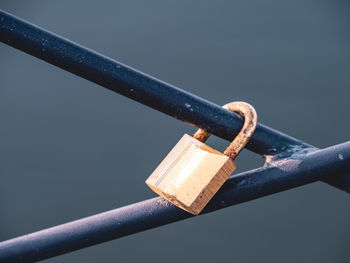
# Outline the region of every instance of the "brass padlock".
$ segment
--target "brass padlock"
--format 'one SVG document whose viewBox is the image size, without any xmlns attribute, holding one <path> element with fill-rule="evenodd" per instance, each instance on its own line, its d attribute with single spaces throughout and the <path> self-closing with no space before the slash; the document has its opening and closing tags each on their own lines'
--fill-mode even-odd
<svg viewBox="0 0 350 263">
<path fill-rule="evenodd" d="M 236 167 L 233 161 L 249 140 L 255 130 L 257 123 L 257 115 L 254 108 L 250 105 L 244 102 L 232 102 L 223 106 L 224 108 L 237 113 L 244 117 L 244 124 L 240 132 L 226 150 L 222 153 L 204 144 L 210 134 L 200 128 L 192 137 L 186 134 L 181 139 L 149 177 L 145 183 L 155 192 L 168 200 L 177 206 L 195 215 L 199 214 L 206 205 L 229 177 Z"/>
</svg>

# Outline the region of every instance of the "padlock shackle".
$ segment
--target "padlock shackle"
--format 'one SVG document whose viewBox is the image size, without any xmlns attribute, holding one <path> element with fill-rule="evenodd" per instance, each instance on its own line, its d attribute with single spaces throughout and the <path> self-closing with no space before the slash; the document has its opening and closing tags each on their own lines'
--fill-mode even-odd
<svg viewBox="0 0 350 263">
<path fill-rule="evenodd" d="M 224 152 L 224 154 L 229 156 L 233 161 L 239 153 L 245 146 L 253 134 L 256 128 L 257 124 L 257 114 L 253 106 L 245 102 L 238 101 L 236 102 L 232 102 L 225 105 L 222 107 L 228 110 L 239 114 L 244 117 L 244 123 L 242 128 L 239 133 Z M 196 133 L 192 136 L 196 139 L 202 142 L 204 142 L 209 138 L 210 134 L 202 129 L 198 129 Z"/>
</svg>

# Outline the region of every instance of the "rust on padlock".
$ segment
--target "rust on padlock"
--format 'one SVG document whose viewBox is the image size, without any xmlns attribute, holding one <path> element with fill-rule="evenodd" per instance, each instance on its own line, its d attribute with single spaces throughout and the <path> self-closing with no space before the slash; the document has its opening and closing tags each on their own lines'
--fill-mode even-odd
<svg viewBox="0 0 350 263">
<path fill-rule="evenodd" d="M 228 156 L 233 160 L 236 158 L 239 153 L 245 146 L 254 132 L 256 128 L 257 122 L 257 115 L 255 110 L 250 104 L 243 102 L 230 102 L 222 107 L 228 110 L 240 114 L 244 119 L 244 124 L 239 133 L 224 152 L 224 154 Z M 202 142 L 205 142 L 211 134 L 202 129 L 198 129 L 196 133 L 192 136 L 196 139 Z"/>
<path fill-rule="evenodd" d="M 205 140 L 211 135 L 200 128 L 192 137 L 186 134 L 181 139 L 146 181 L 146 184 L 155 192 L 179 207 L 193 214 L 199 214 L 206 205 L 232 173 L 236 167 L 233 161 L 240 151 L 246 144 L 256 128 L 257 120 L 257 116 L 253 107 L 246 103 L 242 102 L 232 102 L 223 107 L 244 116 L 244 124 L 240 132 L 226 150 L 222 153 L 204 144 Z"/>
</svg>

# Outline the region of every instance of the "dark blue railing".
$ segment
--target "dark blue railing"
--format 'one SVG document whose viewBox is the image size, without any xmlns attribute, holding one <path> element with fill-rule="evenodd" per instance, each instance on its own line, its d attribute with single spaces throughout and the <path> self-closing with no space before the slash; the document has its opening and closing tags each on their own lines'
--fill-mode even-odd
<svg viewBox="0 0 350 263">
<path fill-rule="evenodd" d="M 63 38 L 0 10 L 0 41 L 102 86 L 176 118 L 202 128 L 224 139 L 232 140 L 241 127 L 241 119 L 236 115 L 211 102 L 189 93 Z M 205 209 L 202 214 L 296 187 L 319 180 L 326 182 L 345 191 L 350 192 L 350 142 L 344 143 L 320 150 L 310 145 L 260 124 L 246 148 L 266 157 L 266 166 L 232 176 Z M 110 211 L 2 242 L 0 244 L 0 262 L 31 262 L 44 259 L 163 225 L 188 218 L 192 216 L 159 197 Z"/>
</svg>

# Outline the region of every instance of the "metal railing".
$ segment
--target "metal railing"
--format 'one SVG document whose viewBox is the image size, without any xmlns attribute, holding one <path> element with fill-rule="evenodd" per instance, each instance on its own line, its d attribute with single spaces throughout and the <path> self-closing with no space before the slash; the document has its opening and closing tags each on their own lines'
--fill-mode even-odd
<svg viewBox="0 0 350 263">
<path fill-rule="evenodd" d="M 45 30 L 0 10 L 0 41 L 102 86 L 176 118 L 204 129 L 220 137 L 231 141 L 240 129 L 242 121 L 238 116 L 213 103 L 129 67 Z M 228 180 L 201 214 L 208 213 L 223 208 L 320 180 L 350 193 L 350 141 L 321 150 L 308 144 L 258 123 L 256 131 L 246 147 L 250 150 L 266 157 L 266 163 L 263 167 L 235 175 Z M 5 241 L 0 243 L 0 262 L 30 262 L 44 259 L 163 225 L 188 218 L 192 216 L 159 197 L 151 199 L 54 227 L 27 235 Z"/>
</svg>

